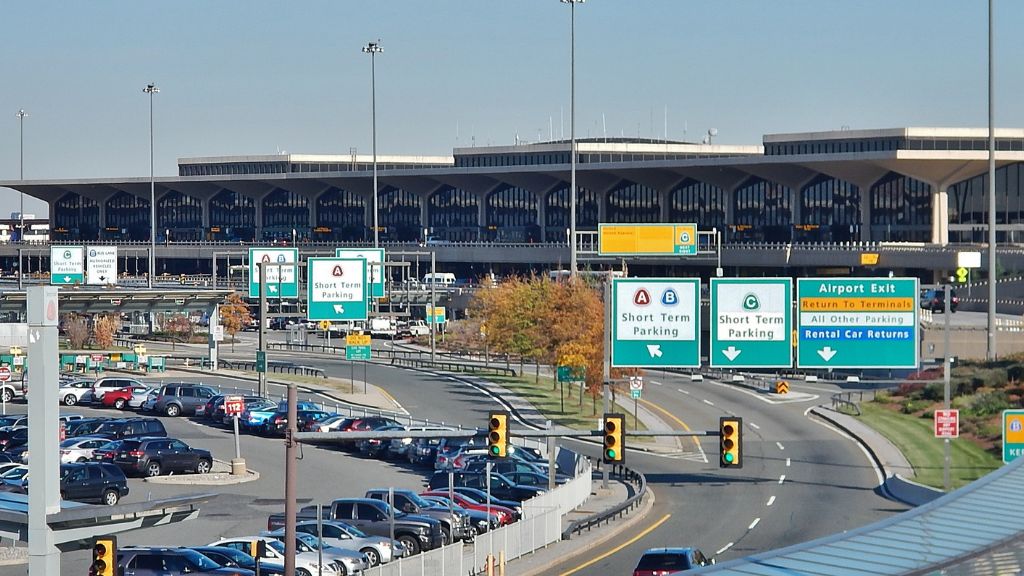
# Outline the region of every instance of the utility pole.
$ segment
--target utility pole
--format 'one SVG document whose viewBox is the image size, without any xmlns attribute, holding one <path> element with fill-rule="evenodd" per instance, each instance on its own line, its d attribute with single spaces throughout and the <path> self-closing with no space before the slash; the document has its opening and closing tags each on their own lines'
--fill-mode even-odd
<svg viewBox="0 0 1024 576">
<path fill-rule="evenodd" d="M 296 521 L 297 505 L 296 501 L 297 465 L 297 440 L 295 436 L 297 432 L 296 422 L 297 414 L 297 389 L 294 383 L 289 382 L 287 388 L 287 411 L 285 481 L 285 574 L 295 574 L 296 538 Z"/>
<path fill-rule="evenodd" d="M 266 283 L 266 268 L 263 262 L 257 262 L 259 278 L 259 333 L 258 350 L 266 361 L 266 324 L 268 320 L 267 314 Z M 266 378 L 265 365 L 264 371 L 258 372 L 258 383 L 259 395 L 267 398 L 268 390 Z"/>
</svg>

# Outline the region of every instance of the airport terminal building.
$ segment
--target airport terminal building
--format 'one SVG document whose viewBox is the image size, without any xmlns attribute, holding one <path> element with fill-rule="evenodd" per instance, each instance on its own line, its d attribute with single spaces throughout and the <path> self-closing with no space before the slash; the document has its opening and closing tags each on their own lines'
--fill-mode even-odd
<svg viewBox="0 0 1024 576">
<path fill-rule="evenodd" d="M 765 135 L 761 145 L 737 146 L 631 139 L 584 139 L 577 142 L 577 229 L 596 230 L 598 223 L 697 222 L 702 230 L 721 229 L 726 243 L 887 241 L 935 243 L 984 242 L 987 219 L 987 129 L 903 128 Z M 279 240 L 346 242 L 373 239 L 372 160 L 369 155 L 279 155 L 178 159 L 179 175 L 156 178 L 157 228 L 161 240 L 256 242 Z M 380 236 L 383 242 L 410 242 L 427 240 L 566 244 L 569 219 L 570 143 L 558 141 L 511 146 L 456 148 L 451 156 L 378 156 Z M 139 241 L 149 239 L 150 180 L 146 178 L 0 182 L 49 203 L 53 241 Z M 997 233 L 1000 242 L 1024 242 L 1024 129 L 1001 129 L 996 132 Z"/>
</svg>

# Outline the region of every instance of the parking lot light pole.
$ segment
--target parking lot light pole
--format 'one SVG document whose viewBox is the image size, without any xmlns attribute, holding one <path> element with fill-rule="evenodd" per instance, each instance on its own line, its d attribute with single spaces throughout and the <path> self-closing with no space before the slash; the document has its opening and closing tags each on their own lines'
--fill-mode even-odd
<svg viewBox="0 0 1024 576">
<path fill-rule="evenodd" d="M 296 540 L 296 521 L 297 505 L 296 501 L 297 465 L 297 449 L 298 443 L 296 437 L 297 429 L 296 425 L 297 411 L 297 392 L 296 385 L 290 382 L 287 387 L 287 411 L 285 481 L 285 574 L 295 574 Z"/>
<path fill-rule="evenodd" d="M 156 227 L 155 194 L 154 150 L 153 96 L 160 91 L 152 82 L 143 89 L 143 92 L 149 95 L 150 111 L 150 184 L 151 191 L 150 214 L 150 242 L 149 265 L 148 288 L 153 288 L 154 279 L 156 268 L 155 262 L 156 256 L 155 252 L 156 246 Z"/>
<path fill-rule="evenodd" d="M 16 115 L 19 121 L 19 135 L 20 141 L 19 164 L 19 180 L 24 180 L 24 129 L 24 119 L 29 114 L 23 109 L 19 109 Z M 25 228 L 24 215 L 24 192 L 20 192 L 20 208 L 19 217 L 20 221 L 19 242 L 24 243 Z M 19 278 L 20 276 L 20 258 L 19 260 Z"/>
<path fill-rule="evenodd" d="M 581 4 L 586 0 L 559 0 L 570 5 L 570 162 L 571 166 L 570 179 L 570 239 L 570 274 L 574 276 L 578 273 L 576 226 L 577 199 L 576 170 L 575 109 L 575 7 L 577 3 Z"/>
<path fill-rule="evenodd" d="M 370 42 L 362 48 L 362 52 L 370 54 L 371 60 L 371 102 L 372 146 L 372 182 L 373 225 L 374 248 L 379 247 L 378 214 L 378 187 L 377 164 L 376 131 L 375 98 L 375 55 L 382 52 L 380 45 L 380 39 L 375 42 Z"/>
</svg>

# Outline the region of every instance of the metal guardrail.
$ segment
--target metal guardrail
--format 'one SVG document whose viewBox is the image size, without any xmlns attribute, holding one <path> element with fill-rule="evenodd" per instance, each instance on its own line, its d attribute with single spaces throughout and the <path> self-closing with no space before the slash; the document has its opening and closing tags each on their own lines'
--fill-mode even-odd
<svg viewBox="0 0 1024 576">
<path fill-rule="evenodd" d="M 481 374 L 494 374 L 508 376 L 517 376 L 517 370 L 511 367 L 452 360 L 429 360 L 430 353 L 425 351 L 394 349 L 384 350 L 372 349 L 370 358 L 397 366 L 419 368 L 425 368 L 455 372 Z M 277 343 L 269 343 L 267 349 L 276 350 L 295 350 L 333 354 L 344 357 L 345 347 L 340 347 L 321 345 Z M 446 355 L 441 352 L 437 352 L 434 357 Z"/>
<path fill-rule="evenodd" d="M 326 379 L 327 375 L 323 369 L 318 368 L 271 361 L 267 363 L 267 368 L 271 372 L 295 374 L 318 377 Z M 256 363 L 253 361 L 238 361 L 220 360 L 219 364 L 228 369 L 256 371 Z"/>
<path fill-rule="evenodd" d="M 843 411 L 848 410 L 858 416 L 862 415 L 858 403 L 863 401 L 863 391 L 852 391 L 850 392 L 844 392 L 836 393 L 831 396 L 832 408 L 837 411 Z M 858 400 L 854 402 L 853 398 L 855 394 L 858 395 Z"/>
<path fill-rule="evenodd" d="M 454 372 L 481 374 L 492 373 L 500 375 L 515 376 L 518 374 L 515 369 L 496 366 L 488 366 L 473 364 L 468 364 L 456 362 L 432 361 L 428 359 L 410 358 L 402 358 L 396 357 L 391 360 L 391 365 L 418 368 L 426 368 Z"/>
<path fill-rule="evenodd" d="M 623 478 L 636 484 L 637 488 L 633 496 L 613 507 L 573 522 L 562 532 L 561 539 L 570 540 L 573 534 L 578 534 L 585 529 L 589 531 L 592 527 L 608 522 L 623 515 L 639 505 L 647 492 L 647 483 L 645 475 L 641 473 L 623 466 L 619 472 Z"/>
</svg>

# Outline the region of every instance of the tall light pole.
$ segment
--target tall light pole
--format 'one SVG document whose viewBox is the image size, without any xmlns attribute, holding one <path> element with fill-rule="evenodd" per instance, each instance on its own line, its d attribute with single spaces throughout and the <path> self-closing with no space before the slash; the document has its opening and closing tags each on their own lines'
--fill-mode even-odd
<svg viewBox="0 0 1024 576">
<path fill-rule="evenodd" d="M 994 31 L 993 0 L 989 0 L 988 5 L 988 144 L 989 151 L 988 206 L 988 274 L 989 278 L 987 320 L 987 360 L 996 360 L 996 334 L 995 317 L 997 272 L 996 251 L 996 189 L 994 115 L 994 45 L 993 41 Z"/>
<path fill-rule="evenodd" d="M 24 180 L 23 159 L 24 161 L 24 119 L 29 114 L 23 109 L 19 109 L 16 115 L 19 121 L 20 143 L 19 170 L 19 180 Z M 20 192 L 20 208 L 19 217 L 20 221 L 19 242 L 23 242 L 25 226 L 24 217 L 24 192 Z M 20 274 L 20 261 L 19 263 L 19 276 Z"/>
<path fill-rule="evenodd" d="M 380 45 L 380 39 L 375 42 L 370 42 L 362 48 L 362 52 L 370 54 L 371 60 L 371 112 L 372 134 L 372 152 L 373 158 L 372 162 L 373 180 L 372 200 L 373 206 L 373 228 L 374 248 L 379 247 L 378 216 L 378 191 L 377 168 L 376 133 L 375 102 L 375 55 L 383 51 Z"/>
<path fill-rule="evenodd" d="M 151 221 L 149 265 L 148 284 L 148 288 L 153 288 L 154 279 L 156 268 L 155 262 L 156 236 L 155 185 L 154 160 L 153 99 L 154 94 L 159 92 L 159 88 L 150 82 L 142 91 L 149 95 L 150 105 L 150 168 L 151 202 L 150 213 Z"/>
<path fill-rule="evenodd" d="M 570 147 L 571 165 L 570 190 L 570 275 L 574 276 L 578 273 L 576 230 L 577 195 L 576 176 L 577 149 L 575 135 L 575 4 L 583 4 L 586 0 L 559 0 L 570 5 L 570 105 Z"/>
</svg>

